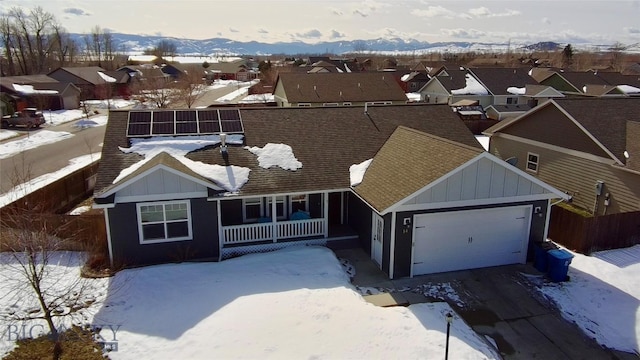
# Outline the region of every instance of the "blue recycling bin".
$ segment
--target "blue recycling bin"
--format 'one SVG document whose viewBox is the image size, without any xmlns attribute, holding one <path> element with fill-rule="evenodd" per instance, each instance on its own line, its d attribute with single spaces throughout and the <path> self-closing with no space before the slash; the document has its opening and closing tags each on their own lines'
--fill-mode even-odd
<svg viewBox="0 0 640 360">
<path fill-rule="evenodd" d="M 534 244 L 534 266 L 537 270 L 541 272 L 546 273 L 548 269 L 548 253 L 549 249 L 541 245 L 543 244 Z"/>
<path fill-rule="evenodd" d="M 556 250 L 551 250 L 547 252 L 548 256 L 548 275 L 551 281 L 556 282 L 560 282 L 567 281 L 568 275 L 567 277 L 569 266 L 574 256 L 569 252 L 565 250 L 561 249 Z"/>
</svg>

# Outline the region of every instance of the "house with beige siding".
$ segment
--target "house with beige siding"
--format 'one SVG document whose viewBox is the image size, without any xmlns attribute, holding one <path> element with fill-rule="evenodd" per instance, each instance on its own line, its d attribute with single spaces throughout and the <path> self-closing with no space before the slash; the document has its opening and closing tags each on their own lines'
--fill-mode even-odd
<svg viewBox="0 0 640 360">
<path fill-rule="evenodd" d="M 587 210 L 595 215 L 601 215 L 640 210 L 640 136 L 640 99 L 626 98 L 577 98 L 549 100 L 519 117 L 501 122 L 486 130 L 484 134 L 490 136 L 489 152 L 513 164 L 521 169 L 571 196 L 573 204 Z"/>
<path fill-rule="evenodd" d="M 325 107 L 348 106 L 381 105 L 404 104 L 409 100 L 393 75 L 382 72 L 363 72 L 361 73 L 282 73 L 278 76 L 273 94 L 278 107 Z"/>
</svg>

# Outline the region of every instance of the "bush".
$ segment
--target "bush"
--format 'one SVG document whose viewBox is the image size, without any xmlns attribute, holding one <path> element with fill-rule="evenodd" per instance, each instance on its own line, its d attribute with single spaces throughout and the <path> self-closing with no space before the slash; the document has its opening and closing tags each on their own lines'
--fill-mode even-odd
<svg viewBox="0 0 640 360">
<path fill-rule="evenodd" d="M 94 341 L 92 330 L 86 330 L 75 326 L 60 334 L 62 351 L 60 360 L 98 360 L 109 359 L 103 353 L 100 345 Z M 6 360 L 23 360 L 46 359 L 52 359 L 54 344 L 46 334 L 42 336 L 34 339 L 23 339 L 17 341 L 17 347 L 3 358 Z"/>
</svg>

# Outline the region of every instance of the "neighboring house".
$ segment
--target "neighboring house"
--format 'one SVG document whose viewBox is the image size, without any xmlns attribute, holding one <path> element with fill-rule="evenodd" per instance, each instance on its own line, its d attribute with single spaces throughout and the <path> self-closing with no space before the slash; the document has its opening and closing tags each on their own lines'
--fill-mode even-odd
<svg viewBox="0 0 640 360">
<path fill-rule="evenodd" d="M 429 74 L 425 71 L 412 71 L 401 76 L 401 85 L 406 93 L 412 93 L 417 92 L 427 84 L 430 79 Z"/>
<path fill-rule="evenodd" d="M 489 105 L 519 105 L 528 104 L 530 97 L 525 96 L 525 90 L 527 85 L 539 85 L 537 81 L 528 74 L 528 69 L 522 68 L 471 68 L 467 70 L 483 87 L 487 89 L 491 97 L 491 101 Z"/>
<path fill-rule="evenodd" d="M 242 59 L 239 59 L 234 61 L 223 61 L 210 63 L 208 68 L 205 71 L 206 78 L 210 81 L 221 80 L 226 80 L 249 81 L 259 78 L 259 72 L 251 68 L 246 65 L 246 60 Z"/>
<path fill-rule="evenodd" d="M 572 196 L 572 203 L 597 215 L 634 211 L 640 210 L 640 133 L 640 99 L 622 98 L 577 98 L 549 100 L 517 118 L 501 122 L 484 132 L 490 139 L 490 153 L 505 159 L 510 158 L 517 162 L 516 166 Z"/>
<path fill-rule="evenodd" d="M 539 79 L 540 84 L 551 87 L 566 95 L 599 97 L 610 96 L 640 96 L 640 79 L 638 76 L 626 75 L 616 72 L 590 71 L 580 72 L 570 71 L 562 71 L 557 70 L 541 70 L 535 71 L 533 76 Z"/>
<path fill-rule="evenodd" d="M 110 111 L 94 195 L 95 207 L 104 208 L 110 256 L 113 262 L 137 265 L 193 259 L 223 259 L 252 252 L 266 251 L 292 245 L 363 246 L 392 278 L 449 270 L 453 267 L 464 268 L 525 262 L 530 241 L 544 240 L 550 198 L 564 195 L 484 151 L 478 142 L 448 106 L 419 105 L 360 107 L 318 108 L 263 108 L 132 111 Z M 433 246 L 447 245 L 447 252 L 458 249 L 450 265 L 431 257 Z M 455 230 L 465 241 L 444 243 L 442 234 Z M 440 223 L 442 216 L 447 220 L 437 233 L 426 232 L 420 227 Z M 365 172 L 361 183 L 357 186 L 358 168 Z M 426 260 L 430 265 L 411 265 Z M 371 159 L 370 169 L 361 168 Z M 471 230 L 468 234 L 460 234 L 465 227 Z"/>
<path fill-rule="evenodd" d="M 0 91 L 8 96 L 5 100 L 12 103 L 12 108 L 16 110 L 21 110 L 27 107 L 34 107 L 43 110 L 79 109 L 80 89 L 71 83 L 67 82 L 59 82 L 49 76 L 43 75 L 30 75 L 28 76 L 16 76 L 0 78 Z"/>
<path fill-rule="evenodd" d="M 113 87 L 118 84 L 119 80 L 107 75 L 105 70 L 100 67 L 92 66 L 87 67 L 61 67 L 46 74 L 50 77 L 60 82 L 71 83 L 81 90 L 81 100 L 94 99 L 103 99 L 111 96 L 117 93 L 112 91 Z"/>
<path fill-rule="evenodd" d="M 278 107 L 323 107 L 377 105 L 403 104 L 407 102 L 407 97 L 393 75 L 382 72 L 361 72 L 357 73 L 317 73 L 313 74 L 301 73 L 279 73 L 273 92 Z"/>
<path fill-rule="evenodd" d="M 445 67 L 441 67 L 439 71 L 419 90 L 421 101 L 434 104 L 455 104 L 461 101 L 474 101 L 483 107 L 490 105 L 492 100 L 488 90 L 481 84 L 464 68 L 455 68 L 449 69 Z"/>
</svg>

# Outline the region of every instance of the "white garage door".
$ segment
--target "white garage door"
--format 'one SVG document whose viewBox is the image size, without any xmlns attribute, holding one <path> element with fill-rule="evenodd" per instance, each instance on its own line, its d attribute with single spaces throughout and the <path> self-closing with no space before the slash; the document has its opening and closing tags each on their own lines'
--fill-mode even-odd
<svg viewBox="0 0 640 360">
<path fill-rule="evenodd" d="M 531 205 L 523 206 L 483 209 L 418 215 L 414 215 L 414 238 L 412 275 L 416 275 L 519 263 L 525 263 L 531 218 Z"/>
</svg>

